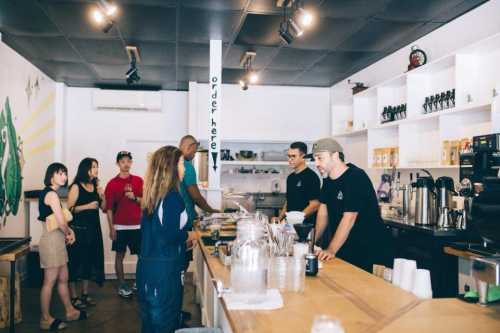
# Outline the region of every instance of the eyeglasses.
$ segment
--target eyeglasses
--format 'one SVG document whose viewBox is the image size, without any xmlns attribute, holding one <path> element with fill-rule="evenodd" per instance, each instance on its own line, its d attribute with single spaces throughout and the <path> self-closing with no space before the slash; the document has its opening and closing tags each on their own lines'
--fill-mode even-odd
<svg viewBox="0 0 500 333">
<path fill-rule="evenodd" d="M 117 154 L 120 155 L 130 155 L 132 154 L 128 151 L 121 151 Z"/>
</svg>

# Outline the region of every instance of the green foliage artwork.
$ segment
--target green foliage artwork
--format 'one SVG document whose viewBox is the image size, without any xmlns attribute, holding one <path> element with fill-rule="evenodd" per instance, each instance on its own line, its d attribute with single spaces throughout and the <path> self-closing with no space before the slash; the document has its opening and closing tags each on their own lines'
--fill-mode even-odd
<svg viewBox="0 0 500 333">
<path fill-rule="evenodd" d="M 17 215 L 21 198 L 22 190 L 22 169 L 24 162 L 23 158 L 21 141 L 16 132 L 12 118 L 12 114 L 8 97 L 7 97 L 3 108 L 0 114 L 0 217 L 4 226 L 8 216 L 11 215 Z"/>
</svg>

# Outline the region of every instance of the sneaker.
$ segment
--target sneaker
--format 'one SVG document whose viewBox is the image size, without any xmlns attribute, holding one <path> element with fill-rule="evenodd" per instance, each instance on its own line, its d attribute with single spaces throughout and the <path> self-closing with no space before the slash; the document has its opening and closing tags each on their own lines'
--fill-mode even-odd
<svg viewBox="0 0 500 333">
<path fill-rule="evenodd" d="M 126 285 L 122 285 L 118 290 L 118 295 L 124 298 L 129 298 L 131 297 L 133 293 L 131 289 Z"/>
</svg>

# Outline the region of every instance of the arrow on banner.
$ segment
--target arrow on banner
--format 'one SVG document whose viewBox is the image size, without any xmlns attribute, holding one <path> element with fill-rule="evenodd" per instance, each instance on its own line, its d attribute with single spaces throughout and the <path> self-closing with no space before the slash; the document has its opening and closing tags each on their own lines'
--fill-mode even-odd
<svg viewBox="0 0 500 333">
<path fill-rule="evenodd" d="M 211 155 L 212 155 L 213 163 L 213 168 L 215 172 L 217 168 L 217 160 L 218 152 L 212 152 Z"/>
</svg>

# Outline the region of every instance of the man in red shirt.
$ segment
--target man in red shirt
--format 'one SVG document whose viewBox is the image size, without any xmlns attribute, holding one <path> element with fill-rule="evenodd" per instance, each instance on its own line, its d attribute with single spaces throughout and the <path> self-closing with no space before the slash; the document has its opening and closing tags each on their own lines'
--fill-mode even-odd
<svg viewBox="0 0 500 333">
<path fill-rule="evenodd" d="M 141 210 L 141 199 L 143 191 L 143 178 L 130 174 L 130 169 L 132 165 L 132 156 L 130 152 L 126 151 L 122 151 L 117 154 L 116 161 L 120 171 L 118 175 L 109 181 L 105 189 L 106 209 L 109 227 L 109 236 L 112 241 L 112 251 L 116 251 L 115 262 L 115 269 L 119 284 L 118 294 L 126 298 L 131 297 L 133 293 L 129 286 L 125 283 L 124 276 L 123 262 L 127 247 L 132 255 L 139 255 L 141 237 L 140 232 Z"/>
</svg>

